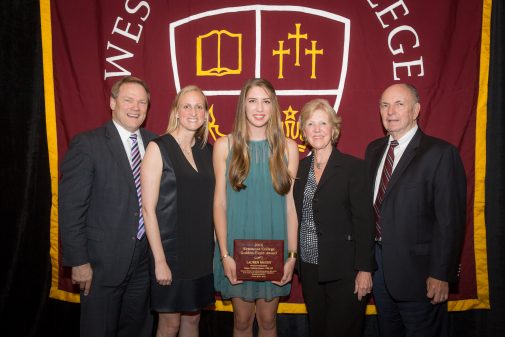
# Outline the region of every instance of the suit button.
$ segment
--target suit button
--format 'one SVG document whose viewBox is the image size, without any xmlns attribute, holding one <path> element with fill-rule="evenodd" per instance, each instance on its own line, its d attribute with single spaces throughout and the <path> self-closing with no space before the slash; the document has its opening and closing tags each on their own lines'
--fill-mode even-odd
<svg viewBox="0 0 505 337">
<path fill-rule="evenodd" d="M 136 217 L 140 215 L 139 214 L 138 212 L 134 212 L 134 216 Z"/>
<path fill-rule="evenodd" d="M 132 235 L 131 240 L 135 240 L 136 238 L 137 237 L 133 236 Z"/>
</svg>

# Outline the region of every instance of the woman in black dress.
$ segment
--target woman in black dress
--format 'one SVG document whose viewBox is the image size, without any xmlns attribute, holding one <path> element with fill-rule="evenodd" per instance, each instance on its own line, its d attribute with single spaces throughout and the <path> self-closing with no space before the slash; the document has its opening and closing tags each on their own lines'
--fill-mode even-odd
<svg viewBox="0 0 505 337">
<path fill-rule="evenodd" d="M 207 144 L 208 126 L 208 112 L 207 101 L 201 89 L 195 86 L 188 86 L 179 91 L 173 103 L 167 133 L 149 143 L 141 168 L 142 208 L 146 231 L 151 250 L 151 309 L 159 313 L 158 327 L 156 336 L 197 336 L 201 309 L 214 303 L 213 276 L 212 272 L 213 238 L 212 210 L 214 186 L 214 174 L 212 164 L 211 146 Z"/>
</svg>

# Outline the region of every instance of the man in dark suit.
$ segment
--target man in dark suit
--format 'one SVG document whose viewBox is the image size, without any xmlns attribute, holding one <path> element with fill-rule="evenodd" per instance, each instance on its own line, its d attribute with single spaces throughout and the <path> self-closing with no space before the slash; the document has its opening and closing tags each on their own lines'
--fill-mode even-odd
<svg viewBox="0 0 505 337">
<path fill-rule="evenodd" d="M 389 135 L 371 142 L 367 148 L 365 158 L 374 192 L 374 207 L 376 211 L 376 258 L 378 266 L 373 279 L 373 293 L 378 312 L 379 335 L 388 337 L 405 336 L 447 336 L 447 301 L 450 283 L 457 281 L 459 260 L 464 235 L 466 216 L 466 179 L 463 165 L 457 150 L 454 146 L 442 140 L 424 134 L 417 125 L 420 108 L 419 98 L 416 88 L 407 84 L 395 84 L 385 89 L 380 101 L 380 112 L 383 125 Z"/>
<path fill-rule="evenodd" d="M 144 230 L 139 197 L 134 176 L 136 165 L 140 165 L 139 153 L 143 155 L 145 146 L 156 135 L 140 128 L 146 117 L 150 99 L 150 92 L 145 82 L 129 75 L 115 83 L 111 90 L 110 105 L 113 119 L 100 128 L 77 135 L 72 141 L 61 165 L 61 178 L 59 186 L 59 223 L 63 260 L 64 265 L 72 267 L 72 282 L 80 286 L 81 310 L 81 336 L 99 337 L 104 336 L 151 336 L 152 317 L 149 311 L 149 300 L 148 245 Z"/>
</svg>

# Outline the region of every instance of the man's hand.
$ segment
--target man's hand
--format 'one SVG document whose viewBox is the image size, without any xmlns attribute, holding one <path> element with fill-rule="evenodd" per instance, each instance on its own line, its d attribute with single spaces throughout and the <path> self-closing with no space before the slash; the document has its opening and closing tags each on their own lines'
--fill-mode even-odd
<svg viewBox="0 0 505 337">
<path fill-rule="evenodd" d="M 448 300 L 449 287 L 448 282 L 447 282 L 430 277 L 426 280 L 427 290 L 427 297 L 431 299 L 431 304 L 437 304 Z"/>
<path fill-rule="evenodd" d="M 91 286 L 93 271 L 91 267 L 90 263 L 85 263 L 87 264 L 72 267 L 72 284 L 78 284 L 81 291 L 84 291 L 84 296 L 88 296 Z"/>
</svg>

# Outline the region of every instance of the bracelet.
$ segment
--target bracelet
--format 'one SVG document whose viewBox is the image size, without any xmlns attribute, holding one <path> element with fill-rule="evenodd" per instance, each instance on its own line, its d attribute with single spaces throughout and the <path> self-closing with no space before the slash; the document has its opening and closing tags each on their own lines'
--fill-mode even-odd
<svg viewBox="0 0 505 337">
<path fill-rule="evenodd" d="M 288 258 L 295 258 L 296 260 L 297 256 L 297 252 L 295 251 L 289 251 L 288 254 Z"/>
<path fill-rule="evenodd" d="M 222 257 L 221 255 L 220 261 L 221 259 L 221 263 L 225 258 L 230 257 L 227 253 L 223 255 Z"/>
</svg>

